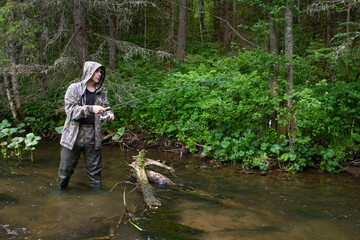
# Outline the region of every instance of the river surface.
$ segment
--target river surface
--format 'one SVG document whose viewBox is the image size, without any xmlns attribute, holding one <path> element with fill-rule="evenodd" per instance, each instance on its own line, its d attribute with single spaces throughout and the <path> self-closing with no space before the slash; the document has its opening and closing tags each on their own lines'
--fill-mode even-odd
<svg viewBox="0 0 360 240">
<path fill-rule="evenodd" d="M 0 239 L 122 239 L 126 240 L 145 239 L 222 239 L 360 239 L 360 179 L 347 174 L 331 175 L 312 170 L 295 175 L 273 172 L 264 177 L 257 174 L 245 174 L 238 168 L 231 166 L 220 168 L 208 167 L 205 161 L 187 156 L 180 158 L 179 154 L 149 151 L 146 155 L 152 159 L 166 161 L 175 169 L 175 176 L 162 169 L 153 169 L 169 177 L 175 182 L 183 184 L 186 188 L 156 189 L 156 195 L 163 205 L 156 209 L 146 209 L 141 193 L 128 181 L 130 169 L 128 163 L 132 162 L 132 156 L 137 155 L 137 150 L 122 150 L 116 146 L 103 146 L 103 192 L 95 192 L 90 189 L 82 157 L 80 160 L 66 192 L 60 194 L 56 189 L 56 180 L 60 154 L 58 142 L 41 142 L 34 154 L 34 164 L 26 161 L 16 165 L 11 161 L 1 159 L 0 170 Z M 125 213 L 125 202 L 131 218 Z"/>
</svg>

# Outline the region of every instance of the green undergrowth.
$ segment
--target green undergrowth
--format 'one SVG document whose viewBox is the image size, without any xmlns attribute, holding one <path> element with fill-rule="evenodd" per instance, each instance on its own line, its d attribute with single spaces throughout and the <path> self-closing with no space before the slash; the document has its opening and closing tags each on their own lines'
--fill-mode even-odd
<svg viewBox="0 0 360 240">
<path fill-rule="evenodd" d="M 277 59 L 266 53 L 257 50 L 241 52 L 236 56 L 223 57 L 203 55 L 188 56 L 183 64 L 174 61 L 174 68 L 169 72 L 166 64 L 155 61 L 134 60 L 130 64 L 123 62 L 115 73 L 109 74 L 104 85 L 111 106 L 177 88 L 179 89 L 112 109 L 117 119 L 112 124 L 105 126 L 107 130 L 115 133 L 114 140 L 118 141 L 122 149 L 124 145 L 124 134 L 128 131 L 147 133 L 149 144 L 166 139 L 184 143 L 189 152 L 200 154 L 205 157 L 240 165 L 246 169 L 256 168 L 268 171 L 270 161 L 274 162 L 282 169 L 293 173 L 301 171 L 307 167 L 316 166 L 327 172 L 335 173 L 343 170 L 343 164 L 359 158 L 360 128 L 360 82 L 345 83 L 339 72 L 335 80 L 323 79 L 315 66 L 300 57 L 294 56 L 294 90 L 291 94 L 292 100 L 291 113 L 284 107 L 287 100 L 284 63 L 284 59 Z M 24 112 L 31 120 L 33 134 L 47 136 L 57 135 L 55 129 L 63 125 L 65 118 L 63 110 L 63 97 L 66 90 L 64 79 L 60 79 L 62 88 L 46 92 L 36 103 L 30 101 L 25 104 Z M 278 96 L 274 97 L 269 90 L 268 78 L 272 74 L 269 65 L 280 63 Z M 281 133 L 281 129 L 292 129 L 292 134 Z"/>
<path fill-rule="evenodd" d="M 143 130 L 156 135 L 158 139 L 167 138 L 185 143 L 188 150 L 219 161 L 230 161 L 235 164 L 240 164 L 244 169 L 256 168 L 268 170 L 267 160 L 274 159 L 281 169 L 294 173 L 310 166 L 318 166 L 323 170 L 334 173 L 343 170 L 342 164 L 359 156 L 360 130 L 359 125 L 360 117 L 359 113 L 360 83 L 347 83 L 340 81 L 333 83 L 324 80 L 307 83 L 301 80 L 302 76 L 295 75 L 297 83 L 292 94 L 293 102 L 291 115 L 281 104 L 289 98 L 285 93 L 286 82 L 280 78 L 280 83 L 277 89 L 279 96 L 273 98 L 268 88 L 268 66 L 259 64 L 260 60 L 253 57 L 249 51 L 237 57 L 226 57 L 213 59 L 200 56 L 188 57 L 184 64 L 176 66 L 172 72 L 153 73 L 147 76 L 141 74 L 142 80 L 138 83 L 146 90 L 149 83 L 153 83 L 151 92 L 139 91 L 135 98 L 144 96 L 192 84 L 199 83 L 188 87 L 139 101 L 135 104 L 122 107 L 114 110 L 118 118 L 114 125 L 115 129 L 123 127 L 139 131 Z M 292 121 L 294 130 L 292 135 L 280 135 L 276 128 L 271 127 L 271 119 L 287 129 Z M 295 67 L 312 67 L 303 65 Z M 305 74 L 300 70 L 298 74 Z"/>
</svg>

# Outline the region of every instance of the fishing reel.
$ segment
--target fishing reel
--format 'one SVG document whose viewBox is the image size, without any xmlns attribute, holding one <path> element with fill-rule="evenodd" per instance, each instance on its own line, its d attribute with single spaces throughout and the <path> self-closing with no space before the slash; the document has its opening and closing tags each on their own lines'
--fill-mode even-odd
<svg viewBox="0 0 360 240">
<path fill-rule="evenodd" d="M 101 123 L 102 122 L 108 122 L 108 119 L 111 117 L 108 115 L 104 116 L 100 116 Z"/>
</svg>

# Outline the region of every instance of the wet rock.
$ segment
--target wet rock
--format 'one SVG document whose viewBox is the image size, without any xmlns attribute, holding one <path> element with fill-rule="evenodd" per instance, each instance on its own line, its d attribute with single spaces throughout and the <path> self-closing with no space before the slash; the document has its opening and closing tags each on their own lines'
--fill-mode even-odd
<svg viewBox="0 0 360 240">
<path fill-rule="evenodd" d="M 266 176 L 267 175 L 267 171 L 260 171 L 259 174 L 261 176 Z"/>
<path fill-rule="evenodd" d="M 209 169 L 210 169 L 210 167 L 206 165 L 202 165 L 198 168 L 202 170 Z"/>
<path fill-rule="evenodd" d="M 248 171 L 240 171 L 240 173 L 244 175 L 248 175 L 255 174 L 254 172 Z"/>
<path fill-rule="evenodd" d="M 4 193 L 0 193 L 0 202 L 8 204 L 12 203 L 16 203 L 19 201 L 16 198 L 10 195 Z"/>
<path fill-rule="evenodd" d="M 345 171 L 350 174 L 354 176 L 355 177 L 360 177 L 360 167 L 349 166 L 345 168 Z"/>
</svg>

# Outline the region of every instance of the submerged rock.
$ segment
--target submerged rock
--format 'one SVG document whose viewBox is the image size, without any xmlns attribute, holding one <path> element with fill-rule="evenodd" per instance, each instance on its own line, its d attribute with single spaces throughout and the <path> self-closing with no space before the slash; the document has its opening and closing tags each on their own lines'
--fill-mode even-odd
<svg viewBox="0 0 360 240">
<path fill-rule="evenodd" d="M 8 204 L 12 203 L 16 203 L 19 201 L 16 198 L 10 195 L 4 193 L 0 193 L 0 202 Z"/>
</svg>

